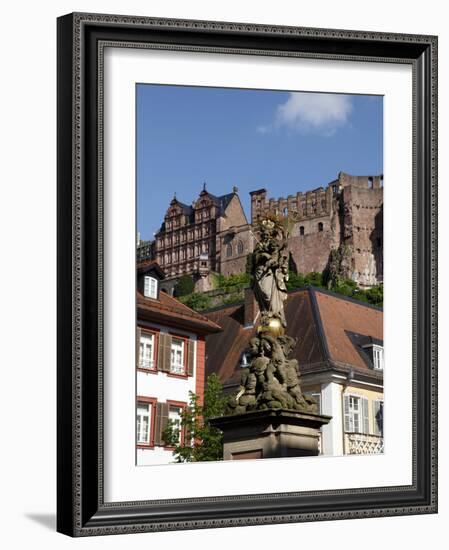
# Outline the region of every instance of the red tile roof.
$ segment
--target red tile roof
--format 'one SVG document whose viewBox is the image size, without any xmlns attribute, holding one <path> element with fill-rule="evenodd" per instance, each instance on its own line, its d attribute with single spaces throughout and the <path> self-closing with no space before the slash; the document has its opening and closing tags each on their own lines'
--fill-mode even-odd
<svg viewBox="0 0 449 550">
<path fill-rule="evenodd" d="M 297 358 L 301 372 L 335 369 L 346 371 L 354 369 L 376 378 L 382 378 L 382 373 L 372 370 L 351 340 L 350 333 L 371 337 L 377 340 L 383 340 L 383 314 L 382 310 L 328 291 L 313 288 L 290 291 L 286 304 L 287 334 L 299 339 L 291 357 Z M 249 340 L 256 334 L 256 328 L 244 328 L 244 305 L 240 304 L 209 311 L 204 314 L 211 320 L 222 327 L 222 332 L 206 336 L 206 374 L 216 372 L 223 384 L 232 384 L 239 380 L 240 372 L 240 364 L 242 353 L 248 348 Z"/>
<path fill-rule="evenodd" d="M 337 362 L 365 369 L 366 364 L 346 333 L 350 332 L 370 336 L 378 340 L 383 340 L 383 311 L 376 308 L 368 307 L 364 303 L 340 299 L 334 295 L 316 291 L 315 295 L 327 344 L 330 359 Z"/>
<path fill-rule="evenodd" d="M 137 266 L 137 273 L 140 274 L 144 273 L 150 270 L 154 270 L 158 274 L 160 279 L 164 279 L 165 277 L 165 273 L 160 266 L 155 260 L 145 260 L 143 261 L 138 263 Z"/>
<path fill-rule="evenodd" d="M 170 296 L 162 290 L 159 294 L 159 299 L 154 299 L 145 297 L 139 292 L 137 292 L 137 301 L 138 319 L 149 319 L 164 324 L 168 324 L 172 327 L 186 328 L 203 334 L 216 332 L 221 330 L 221 327 L 211 320 L 190 308 L 175 298 Z"/>
</svg>

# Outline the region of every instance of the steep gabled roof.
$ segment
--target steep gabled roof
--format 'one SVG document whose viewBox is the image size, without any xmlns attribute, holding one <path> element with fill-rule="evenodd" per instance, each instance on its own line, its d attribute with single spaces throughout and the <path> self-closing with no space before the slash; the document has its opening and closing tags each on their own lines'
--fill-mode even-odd
<svg viewBox="0 0 449 550">
<path fill-rule="evenodd" d="M 188 205 L 177 200 L 177 205 L 181 207 L 182 210 L 185 215 L 190 215 L 193 211 L 192 206 L 190 205 Z"/>
<path fill-rule="evenodd" d="M 236 193 L 228 193 L 230 194 L 223 195 L 219 197 L 218 198 L 220 203 L 221 213 L 225 213 L 224 212 L 231 201 L 235 194 Z"/>
<path fill-rule="evenodd" d="M 153 271 L 156 273 L 159 279 L 164 279 L 166 275 L 158 263 L 154 260 L 145 260 L 138 263 L 137 266 L 137 274 L 140 275 Z"/>
<path fill-rule="evenodd" d="M 366 342 L 373 340 L 382 343 L 383 339 L 383 310 L 369 305 L 362 302 L 346 298 L 333 293 L 311 288 L 316 303 L 316 307 L 320 320 L 329 359 L 335 364 L 345 366 L 355 367 L 362 370 L 367 368 L 367 364 L 362 358 L 358 349 L 358 342 L 351 338 L 351 334 L 361 337 Z"/>
<path fill-rule="evenodd" d="M 383 373 L 373 370 L 361 351 L 359 343 L 354 341 L 352 334 L 362 335 L 362 339 L 365 344 L 367 338 L 372 338 L 374 342 L 381 343 L 383 339 L 383 315 L 382 310 L 354 300 L 320 289 L 310 287 L 289 292 L 285 308 L 287 323 L 287 334 L 298 339 L 291 357 L 297 359 L 302 373 L 329 370 L 338 370 L 343 372 L 356 371 L 380 380 Z M 249 346 L 249 341 L 256 333 L 257 327 L 244 329 L 244 304 L 240 304 L 216 309 L 205 313 L 210 320 L 222 327 L 222 331 L 208 336 L 206 340 L 206 374 L 217 373 L 222 383 L 231 385 L 238 382 L 240 375 L 240 365 L 242 354 Z"/>
<path fill-rule="evenodd" d="M 137 292 L 137 316 L 138 320 L 148 320 L 175 328 L 181 328 L 202 334 L 208 334 L 222 330 L 216 323 L 185 305 L 175 298 L 170 296 L 166 292 L 160 291 L 158 299 L 144 297 L 140 292 Z"/>
<path fill-rule="evenodd" d="M 203 189 L 199 196 L 200 198 L 207 195 L 214 203 L 219 209 L 219 215 L 223 215 L 225 211 L 232 199 L 237 193 L 234 191 L 225 195 L 217 196 L 211 193 L 207 189 Z"/>
</svg>

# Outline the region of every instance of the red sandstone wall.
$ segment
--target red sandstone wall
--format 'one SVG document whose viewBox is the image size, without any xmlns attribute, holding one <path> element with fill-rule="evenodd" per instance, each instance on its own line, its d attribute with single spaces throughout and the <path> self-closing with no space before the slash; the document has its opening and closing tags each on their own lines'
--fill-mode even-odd
<svg viewBox="0 0 449 550">
<path fill-rule="evenodd" d="M 344 244 L 350 246 L 352 254 L 351 263 L 351 278 L 357 280 L 360 284 L 369 286 L 383 279 L 383 222 L 382 218 L 383 198 L 383 188 L 372 189 L 350 186 L 343 189 L 343 206 Z"/>
<path fill-rule="evenodd" d="M 302 236 L 291 237 L 289 243 L 289 249 L 292 255 L 292 259 L 295 264 L 297 272 L 305 274 L 312 272 L 321 272 L 326 268 L 329 258 L 333 236 L 332 232 L 329 230 L 327 231 L 306 234 Z"/>
</svg>

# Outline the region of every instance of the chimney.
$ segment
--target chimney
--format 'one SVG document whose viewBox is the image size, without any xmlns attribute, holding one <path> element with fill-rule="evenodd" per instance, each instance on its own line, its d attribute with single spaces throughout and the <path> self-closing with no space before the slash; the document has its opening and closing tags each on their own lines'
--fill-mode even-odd
<svg viewBox="0 0 449 550">
<path fill-rule="evenodd" d="M 244 294 L 244 328 L 253 328 L 256 320 L 259 314 L 259 309 L 253 290 L 250 288 L 246 288 Z"/>
</svg>

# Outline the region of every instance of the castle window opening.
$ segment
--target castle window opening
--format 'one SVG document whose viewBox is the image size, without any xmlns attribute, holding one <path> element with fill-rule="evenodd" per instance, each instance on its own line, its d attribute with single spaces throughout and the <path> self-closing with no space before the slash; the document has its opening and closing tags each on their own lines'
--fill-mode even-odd
<svg viewBox="0 0 449 550">
<path fill-rule="evenodd" d="M 300 235 L 304 235 L 305 234 L 305 230 L 304 226 L 300 226 L 299 230 L 300 234 Z"/>
<path fill-rule="evenodd" d="M 370 189 L 373 189 L 373 177 L 369 177 L 368 180 L 368 185 Z"/>
<path fill-rule="evenodd" d="M 283 215 L 286 216 L 288 215 L 288 208 L 286 207 L 284 207 L 283 211 Z"/>
<path fill-rule="evenodd" d="M 318 231 L 321 232 L 323 231 L 323 224 L 324 223 L 320 222 L 318 224 Z"/>
<path fill-rule="evenodd" d="M 239 254 L 243 254 L 244 246 L 242 241 L 238 241 L 237 249 L 237 253 Z"/>
<path fill-rule="evenodd" d="M 227 257 L 231 257 L 232 255 L 232 245 L 230 244 L 228 244 L 226 248 L 226 255 Z"/>
</svg>

